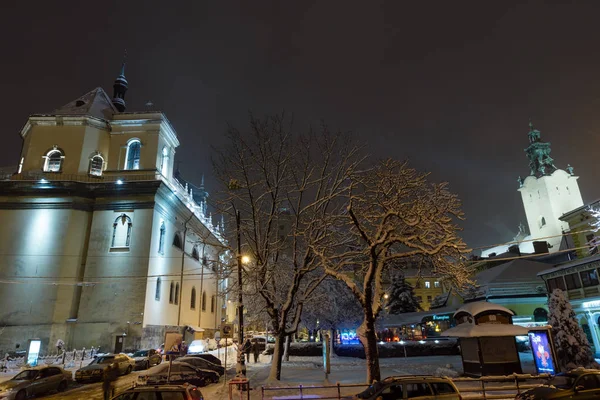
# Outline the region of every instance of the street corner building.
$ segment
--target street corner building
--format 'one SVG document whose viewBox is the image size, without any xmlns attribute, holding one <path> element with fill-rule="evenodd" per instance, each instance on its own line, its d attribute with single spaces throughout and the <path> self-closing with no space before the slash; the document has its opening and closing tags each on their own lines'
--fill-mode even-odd
<svg viewBox="0 0 600 400">
<path fill-rule="evenodd" d="M 197 187 L 183 180 L 174 167 L 174 155 L 179 143 L 176 133 L 165 115 L 159 111 L 125 112 L 125 94 L 128 88 L 123 67 L 115 83 L 112 99 L 102 88 L 97 88 L 51 113 L 31 115 L 20 133 L 23 143 L 19 165 L 0 176 L 0 324 L 0 353 L 24 349 L 29 339 L 41 339 L 43 353 L 53 353 L 56 340 L 63 339 L 68 349 L 100 347 L 102 351 L 121 351 L 138 348 L 156 348 L 163 343 L 165 331 L 201 332 L 208 338 L 226 318 L 226 280 L 220 278 L 220 272 L 228 257 L 221 222 L 214 224 L 208 212 L 203 184 Z"/>
</svg>

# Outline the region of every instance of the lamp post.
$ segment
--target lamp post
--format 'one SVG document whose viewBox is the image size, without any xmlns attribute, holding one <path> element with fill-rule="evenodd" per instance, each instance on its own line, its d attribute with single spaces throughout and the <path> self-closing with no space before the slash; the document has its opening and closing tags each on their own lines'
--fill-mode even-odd
<svg viewBox="0 0 600 400">
<path fill-rule="evenodd" d="M 237 262 L 238 292 L 238 319 L 239 323 L 238 336 L 238 358 L 236 368 L 237 375 L 240 375 L 245 377 L 246 371 L 245 361 L 242 346 L 244 342 L 243 313 L 244 310 L 243 303 L 242 264 L 241 244 L 240 219 L 240 214 L 239 210 L 236 210 L 237 248 Z"/>
</svg>

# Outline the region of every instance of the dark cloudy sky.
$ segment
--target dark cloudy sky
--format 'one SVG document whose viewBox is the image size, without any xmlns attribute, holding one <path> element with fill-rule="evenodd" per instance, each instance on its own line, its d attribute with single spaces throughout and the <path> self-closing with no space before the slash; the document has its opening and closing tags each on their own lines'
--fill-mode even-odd
<svg viewBox="0 0 600 400">
<path fill-rule="evenodd" d="M 330 126 L 354 133 L 368 144 L 369 152 L 378 157 L 409 158 L 415 167 L 432 172 L 434 179 L 448 181 L 463 200 L 468 220 L 464 224 L 464 238 L 475 247 L 510 239 L 520 221 L 525 222 L 516 177 L 528 173 L 525 155 L 529 117 L 553 147 L 552 153 L 559 168 L 571 162 L 580 178 L 584 202 L 600 197 L 597 156 L 600 110 L 600 2 L 582 2 L 436 1 L 226 1 L 37 1 L 4 1 L 0 21 L 2 134 L 5 145 L 3 164 L 17 164 L 21 143 L 18 133 L 29 114 L 51 111 L 100 85 L 111 93 L 125 47 L 129 54 L 126 74 L 131 86 L 126 98 L 129 110 L 142 109 L 149 99 L 165 112 L 177 131 L 182 145 L 176 154 L 185 175 L 197 181 L 203 171 L 210 175 L 210 145 L 218 145 L 228 123 L 244 128 L 249 110 L 259 114 L 293 111 L 296 122 L 306 125 L 325 119 Z"/>
</svg>

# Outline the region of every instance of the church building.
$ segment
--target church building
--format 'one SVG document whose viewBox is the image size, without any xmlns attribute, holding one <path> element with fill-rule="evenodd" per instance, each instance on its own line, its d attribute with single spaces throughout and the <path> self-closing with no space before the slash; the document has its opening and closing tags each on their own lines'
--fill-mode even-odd
<svg viewBox="0 0 600 400">
<path fill-rule="evenodd" d="M 140 348 L 156 348 L 163 343 L 165 331 L 195 332 L 210 338 L 226 317 L 226 280 L 220 275 L 229 259 L 222 223 L 215 225 L 207 212 L 206 196 L 193 193 L 190 185 L 174 176 L 174 157 L 179 141 L 170 121 L 159 111 L 126 112 L 125 94 L 128 88 L 123 66 L 114 86 L 112 99 L 102 88 L 97 88 L 50 113 L 31 115 L 20 133 L 23 143 L 18 169 L 0 178 L 0 255 L 0 353 L 24 349 L 29 339 L 41 339 L 43 353 L 53 353 L 56 341 L 62 339 L 68 349 L 101 347 L 101 351 L 117 352 Z"/>
<path fill-rule="evenodd" d="M 534 128 L 530 121 L 528 134 L 529 146 L 524 150 L 529 161 L 529 175 L 524 179 L 518 177 L 519 187 L 529 229 L 529 235 L 522 234 L 523 228 L 514 242 L 481 251 L 483 257 L 489 257 L 497 254 L 506 253 L 511 245 L 518 244 L 521 253 L 539 253 L 548 252 L 552 253 L 558 251 L 564 241 L 563 233 L 569 229 L 569 224 L 560 219 L 563 215 L 579 207 L 583 206 L 583 202 L 577 181 L 578 177 L 574 175 L 574 170 L 569 164 L 565 170 L 556 167 L 553 158 L 550 157 L 551 147 L 550 143 L 542 141 L 540 131 Z M 539 248 L 534 248 L 535 244 Z"/>
</svg>

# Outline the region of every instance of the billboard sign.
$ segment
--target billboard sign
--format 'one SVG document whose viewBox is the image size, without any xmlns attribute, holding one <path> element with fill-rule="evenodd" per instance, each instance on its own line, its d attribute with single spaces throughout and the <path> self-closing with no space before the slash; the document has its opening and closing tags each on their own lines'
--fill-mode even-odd
<svg viewBox="0 0 600 400">
<path fill-rule="evenodd" d="M 538 374 L 545 373 L 556 374 L 554 354 L 551 344 L 550 331 L 548 330 L 531 330 L 528 334 L 533 354 L 535 366 Z"/>
<path fill-rule="evenodd" d="M 37 365 L 38 361 L 38 359 L 41 347 L 41 340 L 37 339 L 30 339 L 29 342 L 27 352 L 27 364 L 33 367 Z"/>
</svg>

